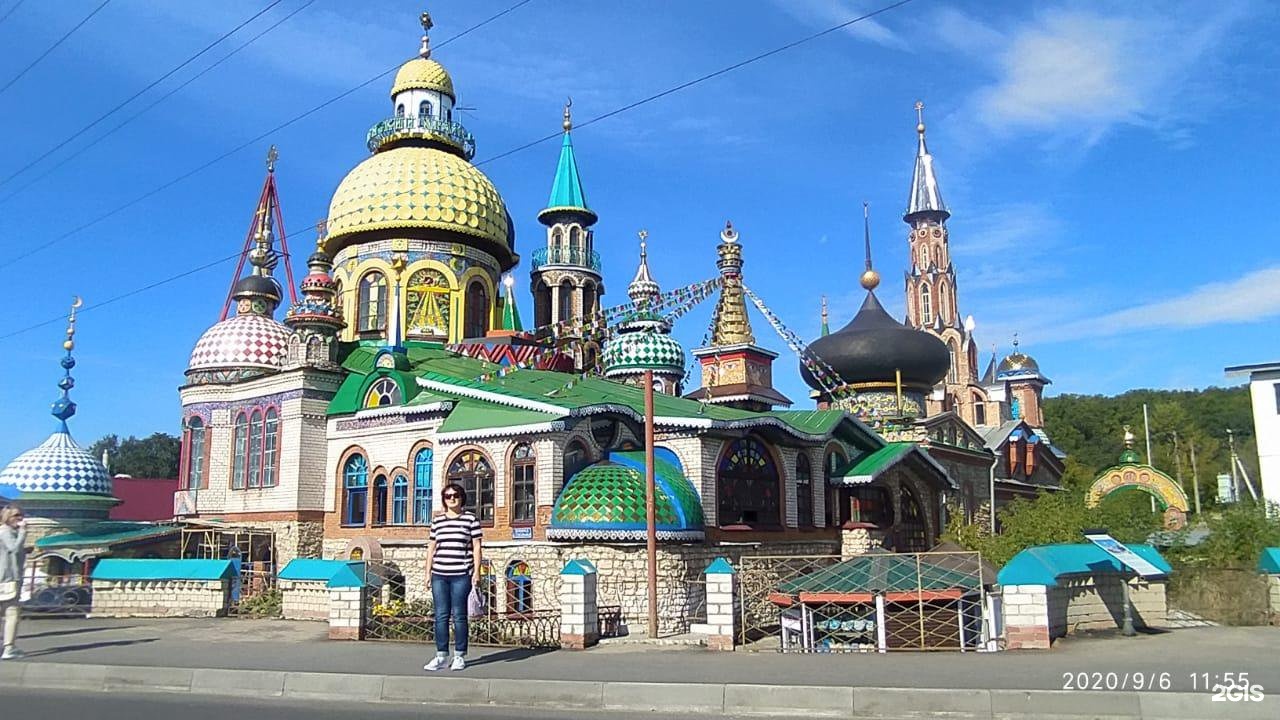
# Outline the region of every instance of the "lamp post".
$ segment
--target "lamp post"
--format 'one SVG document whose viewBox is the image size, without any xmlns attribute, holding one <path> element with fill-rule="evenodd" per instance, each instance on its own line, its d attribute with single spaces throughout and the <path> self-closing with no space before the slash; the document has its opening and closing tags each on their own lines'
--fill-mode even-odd
<svg viewBox="0 0 1280 720">
<path fill-rule="evenodd" d="M 655 498 L 654 415 L 654 375 L 652 370 L 646 370 L 644 374 L 645 430 L 645 476 L 646 498 L 646 535 L 648 578 L 648 637 L 652 639 L 658 636 L 657 593 L 656 520 Z"/>
</svg>

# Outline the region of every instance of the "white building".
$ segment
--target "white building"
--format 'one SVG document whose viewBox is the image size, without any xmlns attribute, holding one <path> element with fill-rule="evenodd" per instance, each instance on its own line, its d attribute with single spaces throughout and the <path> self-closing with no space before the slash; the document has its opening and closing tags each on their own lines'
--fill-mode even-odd
<svg viewBox="0 0 1280 720">
<path fill-rule="evenodd" d="M 1261 493 L 1266 502 L 1280 504 L 1280 361 L 1228 367 L 1224 369 L 1228 377 L 1249 377 L 1256 442 L 1259 459 Z"/>
</svg>

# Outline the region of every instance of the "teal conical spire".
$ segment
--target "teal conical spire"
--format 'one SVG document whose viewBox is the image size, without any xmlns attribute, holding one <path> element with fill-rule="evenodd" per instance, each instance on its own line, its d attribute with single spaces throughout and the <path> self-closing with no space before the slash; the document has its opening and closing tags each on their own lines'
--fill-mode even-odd
<svg viewBox="0 0 1280 720">
<path fill-rule="evenodd" d="M 572 123 L 570 113 L 571 100 L 565 106 L 563 123 L 564 133 L 561 151 L 547 207 L 539 213 L 539 217 L 552 212 L 575 211 L 589 216 L 593 223 L 597 215 L 588 208 L 577 165 L 571 138 Z"/>
</svg>

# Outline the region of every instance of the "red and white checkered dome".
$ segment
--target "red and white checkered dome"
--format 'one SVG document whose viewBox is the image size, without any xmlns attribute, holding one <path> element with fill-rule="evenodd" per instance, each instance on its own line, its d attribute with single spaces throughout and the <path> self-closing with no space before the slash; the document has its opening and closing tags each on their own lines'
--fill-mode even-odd
<svg viewBox="0 0 1280 720">
<path fill-rule="evenodd" d="M 188 371 L 242 367 L 278 369 L 283 368 L 290 332 L 289 328 L 271 318 L 259 315 L 246 314 L 236 316 L 215 324 L 201 336 L 191 355 Z"/>
</svg>

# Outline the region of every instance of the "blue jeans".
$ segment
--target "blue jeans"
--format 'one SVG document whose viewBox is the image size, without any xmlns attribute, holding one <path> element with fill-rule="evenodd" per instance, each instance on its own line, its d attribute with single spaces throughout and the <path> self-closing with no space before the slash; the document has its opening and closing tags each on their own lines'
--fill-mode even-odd
<svg viewBox="0 0 1280 720">
<path fill-rule="evenodd" d="M 452 615 L 455 653 L 459 655 L 465 655 L 468 649 L 468 635 L 469 631 L 467 602 L 472 585 L 471 575 L 441 575 L 433 573 L 431 579 L 434 613 L 435 630 L 434 630 L 437 653 L 441 655 L 447 654 L 449 634 L 449 619 Z"/>
</svg>

